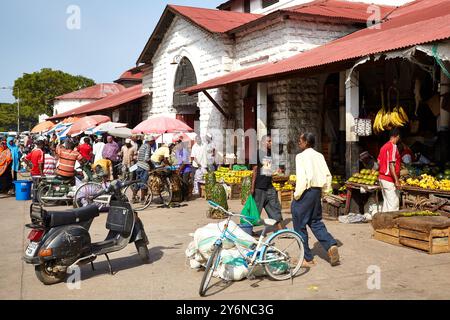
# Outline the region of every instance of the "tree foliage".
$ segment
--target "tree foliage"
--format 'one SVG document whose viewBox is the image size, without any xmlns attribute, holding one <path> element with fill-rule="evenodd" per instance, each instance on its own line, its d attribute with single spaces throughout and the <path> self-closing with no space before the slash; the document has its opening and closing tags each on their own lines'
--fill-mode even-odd
<svg viewBox="0 0 450 320">
<path fill-rule="evenodd" d="M 24 129 L 28 129 L 26 123 L 30 121 L 32 126 L 38 122 L 38 116 L 42 114 L 53 115 L 52 109 L 53 101 L 55 97 L 79 90 L 96 84 L 93 80 L 82 76 L 76 76 L 57 70 L 46 68 L 39 71 L 29 74 L 25 74 L 14 82 L 13 94 L 17 101 L 20 97 L 20 112 L 21 124 L 24 120 Z M 0 126 L 5 125 L 0 118 Z"/>
<path fill-rule="evenodd" d="M 15 131 L 17 128 L 17 109 L 15 109 L 15 105 L 14 104 L 4 103 L 0 103 L 0 132 L 4 132 Z"/>
</svg>

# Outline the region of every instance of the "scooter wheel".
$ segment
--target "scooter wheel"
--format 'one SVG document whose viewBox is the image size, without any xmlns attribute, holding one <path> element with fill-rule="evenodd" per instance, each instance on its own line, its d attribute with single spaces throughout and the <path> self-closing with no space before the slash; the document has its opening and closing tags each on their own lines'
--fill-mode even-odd
<svg viewBox="0 0 450 320">
<path fill-rule="evenodd" d="M 137 240 L 135 243 L 136 248 L 140 257 L 144 263 L 149 263 L 150 261 L 150 256 L 149 251 L 147 247 L 146 243 L 142 238 L 141 240 Z"/>
<path fill-rule="evenodd" d="M 65 279 L 67 274 L 63 272 L 58 273 L 48 272 L 45 265 L 41 265 L 35 266 L 35 273 L 38 279 L 45 285 L 51 285 L 59 283 L 64 282 Z"/>
</svg>

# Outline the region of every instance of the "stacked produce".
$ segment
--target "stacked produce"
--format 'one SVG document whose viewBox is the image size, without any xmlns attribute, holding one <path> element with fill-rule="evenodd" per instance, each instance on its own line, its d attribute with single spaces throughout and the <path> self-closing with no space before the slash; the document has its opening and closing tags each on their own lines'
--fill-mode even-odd
<svg viewBox="0 0 450 320">
<path fill-rule="evenodd" d="M 440 216 L 440 214 L 435 212 L 432 212 L 428 210 L 424 210 L 426 211 L 409 212 L 401 213 L 400 215 L 403 217 L 423 216 Z"/>
<path fill-rule="evenodd" d="M 296 175 L 291 175 L 288 181 L 284 183 L 277 182 L 273 182 L 273 184 L 274 188 L 278 191 L 291 191 L 295 190 L 296 179 Z"/>
<path fill-rule="evenodd" d="M 246 177 L 250 177 L 252 175 L 252 171 L 246 170 L 237 171 L 233 171 L 228 168 L 224 167 L 220 167 L 215 173 L 216 180 L 220 182 L 223 182 L 229 184 L 240 184 L 242 183 L 242 179 Z"/>
<path fill-rule="evenodd" d="M 213 172 L 208 172 L 205 176 L 205 190 L 206 200 L 211 200 L 213 188 L 217 183 L 215 175 Z"/>
<path fill-rule="evenodd" d="M 245 177 L 244 179 L 243 177 L 241 192 L 241 203 L 244 205 L 246 202 L 250 194 L 252 185 L 252 178 L 250 177 Z"/>
<path fill-rule="evenodd" d="M 402 185 L 412 186 L 430 190 L 435 190 L 450 191 L 450 179 L 444 178 L 446 179 L 439 180 L 436 178 L 430 175 L 426 174 L 422 174 L 420 177 L 416 178 L 409 178 L 405 181 L 402 182 Z"/>
<path fill-rule="evenodd" d="M 223 185 L 219 184 L 215 184 L 212 189 L 210 198 L 207 200 L 211 200 L 214 202 L 218 204 L 226 210 L 228 210 L 227 195 L 226 191 Z M 226 214 L 220 210 L 211 208 L 208 211 L 208 218 L 217 219 L 222 219 L 226 218 Z"/>
<path fill-rule="evenodd" d="M 378 184 L 378 180 L 379 172 L 375 170 L 363 169 L 359 173 L 355 173 L 347 182 L 354 183 L 363 184 L 372 186 Z"/>
</svg>

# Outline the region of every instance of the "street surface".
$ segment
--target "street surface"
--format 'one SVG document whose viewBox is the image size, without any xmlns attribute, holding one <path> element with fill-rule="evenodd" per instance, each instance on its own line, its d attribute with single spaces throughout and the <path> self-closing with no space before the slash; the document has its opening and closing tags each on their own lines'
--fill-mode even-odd
<svg viewBox="0 0 450 320">
<path fill-rule="evenodd" d="M 94 261 L 95 271 L 88 265 L 82 266 L 80 289 L 73 289 L 64 283 L 46 287 L 36 278 L 33 267 L 22 262 L 21 258 L 27 243 L 28 230 L 24 226 L 29 220 L 29 202 L 18 202 L 11 198 L 0 198 L 0 238 L 2 257 L 0 264 L 0 299 L 65 299 L 69 300 L 84 299 L 167 299 L 182 300 L 199 299 L 198 290 L 203 273 L 190 269 L 184 251 L 191 240 L 190 233 L 212 221 L 206 218 L 207 204 L 203 199 L 194 200 L 179 208 L 152 208 L 139 214 L 144 223 L 150 242 L 151 264 L 142 265 L 133 243 L 122 251 L 109 255 L 117 275 L 109 276 L 106 260 L 103 256 Z M 406 248 L 393 246 L 371 239 L 372 229 L 369 224 L 348 225 L 326 221 L 329 231 L 340 241 L 341 266 L 332 268 L 326 260 L 327 256 L 313 236 L 310 243 L 314 248 L 318 265 L 309 270 L 303 269 L 302 274 L 293 281 L 277 282 L 262 278 L 225 284 L 214 279 L 218 284 L 211 289 L 205 299 L 252 299 L 261 300 L 284 299 L 409 299 L 450 299 L 450 254 L 431 255 Z M 92 224 L 91 235 L 94 241 L 101 241 L 106 235 L 105 222 L 107 217 L 104 213 Z M 232 210 L 241 210 L 240 201 L 229 201 Z M 372 273 L 377 270 L 381 271 L 379 279 L 380 289 L 375 288 L 377 282 Z M 291 219 L 290 214 L 285 214 L 285 219 Z"/>
</svg>

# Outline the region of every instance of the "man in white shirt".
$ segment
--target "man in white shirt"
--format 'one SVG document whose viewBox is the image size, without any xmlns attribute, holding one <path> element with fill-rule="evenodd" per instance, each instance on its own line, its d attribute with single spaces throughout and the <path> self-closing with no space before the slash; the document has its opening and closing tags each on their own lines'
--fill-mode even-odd
<svg viewBox="0 0 450 320">
<path fill-rule="evenodd" d="M 206 152 L 205 145 L 203 144 L 200 136 L 195 137 L 195 143 L 192 148 L 191 153 L 192 170 L 191 173 L 192 177 L 192 181 L 194 181 L 193 195 L 198 195 L 199 193 L 198 183 L 201 181 L 203 176 L 206 171 L 207 165 Z"/>
<path fill-rule="evenodd" d="M 103 159 L 103 155 L 102 155 L 105 144 L 102 139 L 103 139 L 101 135 L 99 135 L 96 137 L 96 141 L 94 145 L 93 146 L 93 153 L 95 157 L 94 159 L 94 163 L 96 163 L 98 161 Z"/>
<path fill-rule="evenodd" d="M 322 246 L 328 253 L 331 265 L 335 266 L 339 264 L 339 255 L 336 241 L 327 230 L 322 220 L 322 210 L 321 199 L 322 193 L 329 193 L 331 190 L 331 185 L 332 177 L 324 158 L 323 155 L 313 149 L 315 145 L 315 136 L 311 133 L 306 133 L 300 136 L 299 142 L 299 146 L 302 152 L 296 156 L 296 173 L 297 175 L 296 188 L 294 195 L 295 200 L 292 203 L 291 210 L 293 218 L 294 230 L 300 234 L 304 241 L 305 253 L 305 266 L 309 267 L 315 264 L 313 255 L 308 245 L 308 234 L 306 226 L 309 226 L 315 236 Z"/>
<path fill-rule="evenodd" d="M 214 143 L 212 134 L 208 133 L 207 134 L 205 138 L 206 142 L 205 148 L 206 150 L 206 155 L 208 170 L 212 172 L 215 171 L 216 167 L 215 166 L 216 148 Z"/>
</svg>

